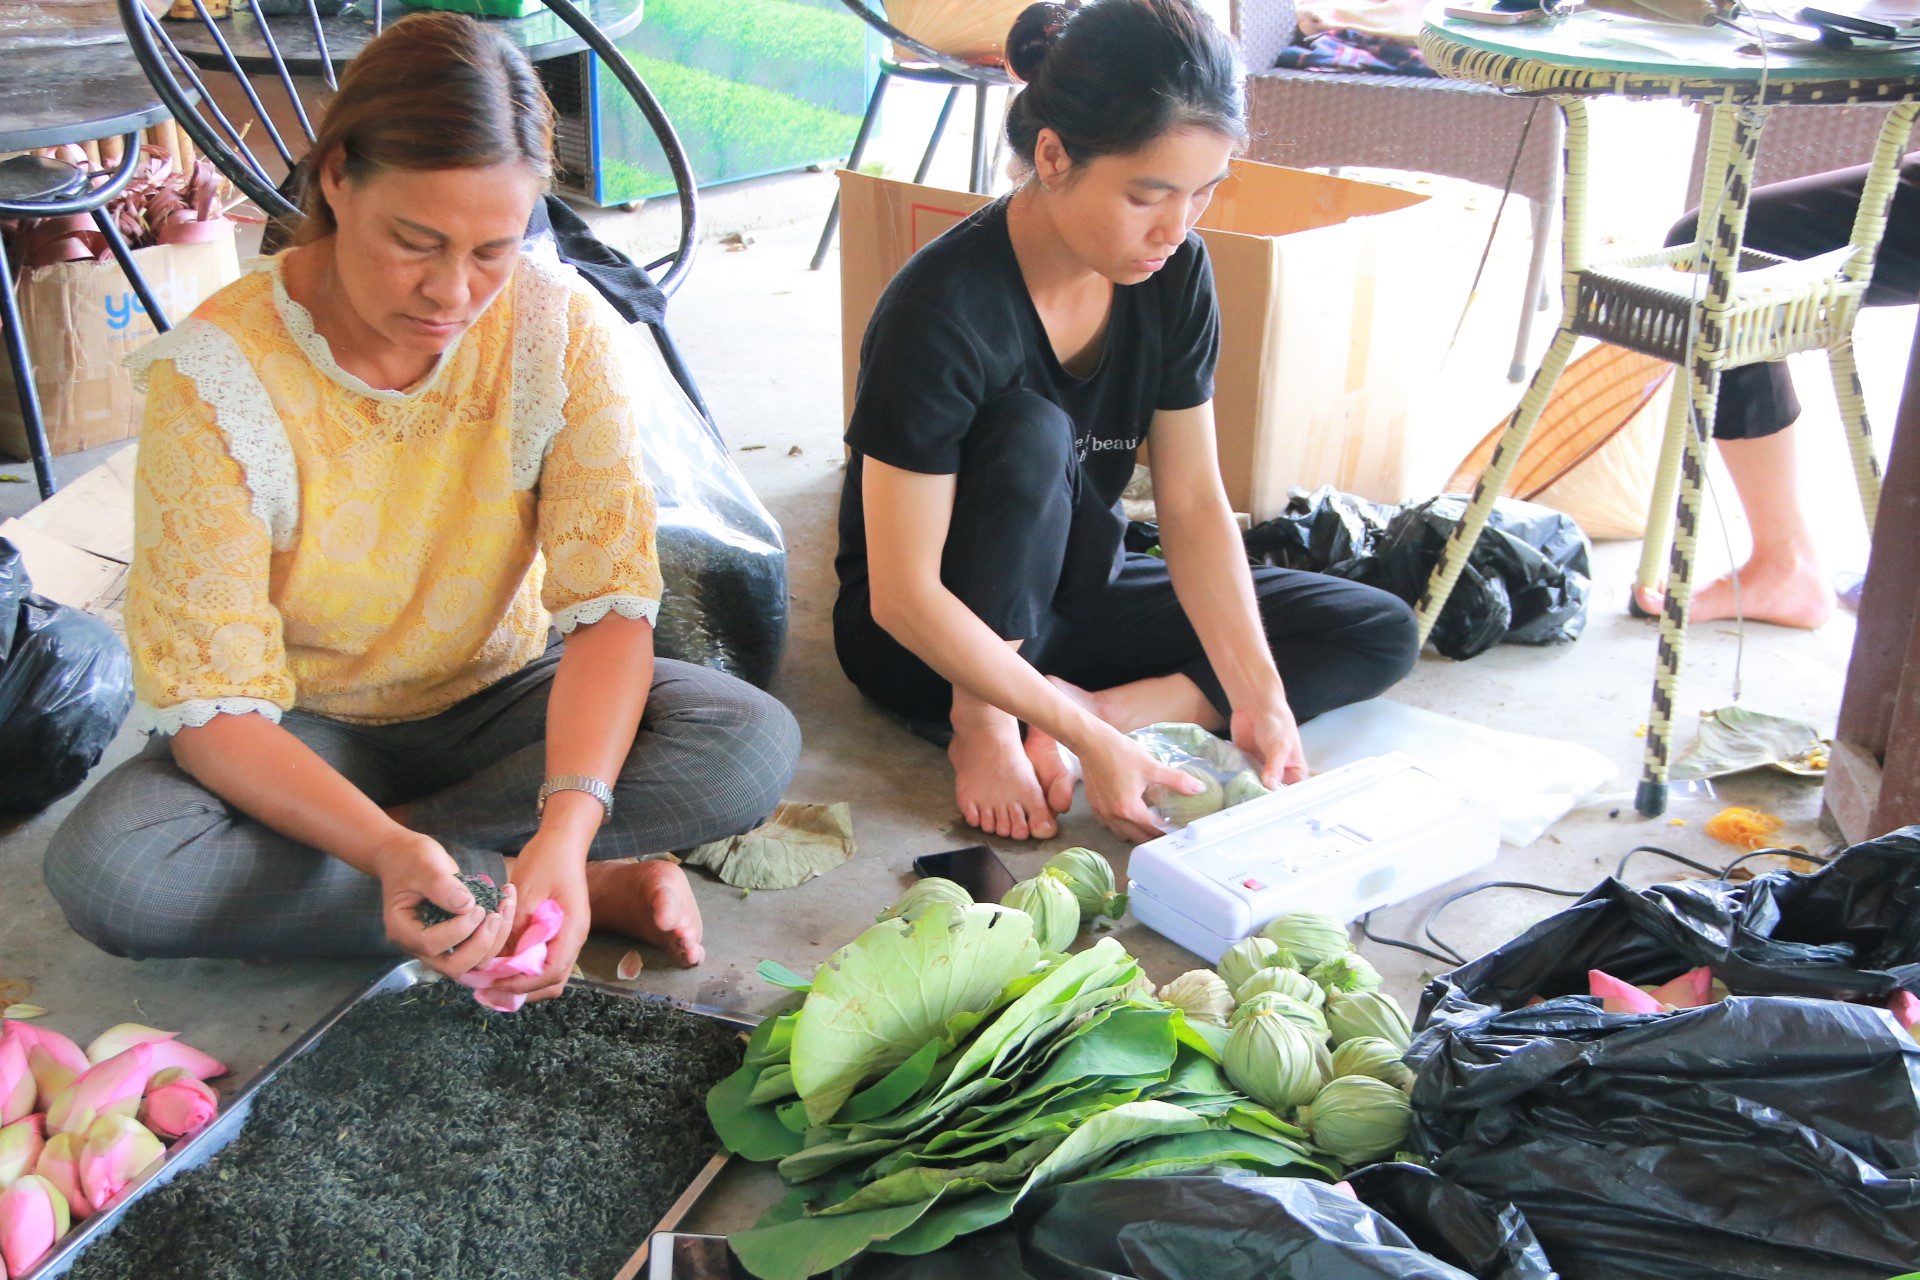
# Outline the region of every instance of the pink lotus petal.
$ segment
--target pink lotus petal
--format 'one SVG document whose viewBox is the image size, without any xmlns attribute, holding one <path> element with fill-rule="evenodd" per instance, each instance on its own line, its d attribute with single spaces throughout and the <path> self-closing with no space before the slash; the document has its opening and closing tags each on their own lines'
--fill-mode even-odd
<svg viewBox="0 0 1920 1280">
<path fill-rule="evenodd" d="M 89 1069 L 54 1101 L 48 1112 L 48 1127 L 51 1132 L 86 1132 L 102 1114 L 112 1113 L 130 1117 L 137 1111 L 140 1099 L 153 1072 L 154 1050 L 152 1044 L 139 1044 Z"/>
<path fill-rule="evenodd" d="M 1887 1006 L 1899 1023 L 1910 1032 L 1920 1035 L 1920 997 L 1904 989 L 1895 991 L 1889 998 Z"/>
<path fill-rule="evenodd" d="M 1351 1199 L 1358 1200 L 1357 1194 L 1349 1182 L 1344 1180 L 1332 1185 L 1331 1189 Z"/>
<path fill-rule="evenodd" d="M 96 1207 L 86 1196 L 80 1180 L 79 1157 L 84 1144 L 84 1134 L 62 1133 L 48 1138 L 37 1163 L 35 1173 L 51 1182 L 67 1201 L 73 1220 L 78 1221 L 90 1215 Z"/>
<path fill-rule="evenodd" d="M 160 1139 L 129 1116 L 108 1114 L 100 1116 L 89 1129 L 79 1157 L 80 1182 L 86 1196 L 95 1206 L 104 1206 L 131 1181 L 165 1153 Z"/>
<path fill-rule="evenodd" d="M 122 1023 L 109 1028 L 88 1045 L 86 1055 L 91 1064 L 97 1065 L 137 1045 L 174 1039 L 179 1033 L 162 1031 L 142 1024 Z"/>
<path fill-rule="evenodd" d="M 66 1200 L 59 1190 L 45 1178 L 30 1174 L 22 1177 L 0 1193 L 0 1258 L 9 1276 L 23 1276 L 47 1253 L 70 1226 L 70 1216 Z"/>
<path fill-rule="evenodd" d="M 1656 1001 L 1675 1009 L 1699 1008 L 1714 1002 L 1712 994 L 1713 975 L 1709 966 L 1701 966 L 1684 973 L 1664 984 L 1652 988 L 1648 993 Z"/>
<path fill-rule="evenodd" d="M 0 1041 L 0 1126 L 9 1125 L 33 1113 L 38 1093 L 36 1081 L 31 1071 L 23 1037 L 14 1036 Z"/>
<path fill-rule="evenodd" d="M 477 1000 L 484 1006 L 505 1012 L 514 1012 L 524 1005 L 524 996 L 493 995 L 489 989 L 503 979 L 514 976 L 535 976 L 542 972 L 547 964 L 548 944 L 564 923 L 564 912 L 557 900 L 547 899 L 536 905 L 530 914 L 528 923 L 511 955 L 498 957 L 461 975 L 456 981 L 475 990 Z"/>
<path fill-rule="evenodd" d="M 219 1077 L 229 1073 L 229 1067 L 219 1060 L 174 1038 L 151 1042 L 152 1060 L 155 1071 L 178 1067 L 198 1079 L 205 1080 Z"/>
<path fill-rule="evenodd" d="M 1664 1011 L 1662 1005 L 1651 996 L 1632 985 L 1598 970 L 1589 970 L 1590 995 L 1602 998 L 1604 1011 L 1612 1013 L 1659 1013 Z"/>
<path fill-rule="evenodd" d="M 45 1117 L 37 1113 L 0 1128 L 0 1189 L 4 1189 L 23 1176 L 34 1172 L 45 1143 Z"/>
<path fill-rule="evenodd" d="M 212 1088 L 194 1076 L 176 1068 L 156 1073 L 142 1104 L 139 1119 L 160 1138 L 177 1138 L 207 1123 L 218 1112 L 218 1097 Z"/>
</svg>

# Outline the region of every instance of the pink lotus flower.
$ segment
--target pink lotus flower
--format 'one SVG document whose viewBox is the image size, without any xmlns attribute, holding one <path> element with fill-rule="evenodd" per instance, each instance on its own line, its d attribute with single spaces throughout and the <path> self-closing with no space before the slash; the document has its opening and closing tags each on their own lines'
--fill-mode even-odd
<svg viewBox="0 0 1920 1280">
<path fill-rule="evenodd" d="M 532 909 L 528 923 L 511 955 L 499 957 L 475 968 L 456 980 L 475 990 L 477 1000 L 486 1007 L 504 1012 L 516 1012 L 526 1003 L 523 995 L 492 994 L 490 988 L 504 979 L 517 975 L 536 976 L 546 967 L 548 944 L 558 933 L 564 922 L 564 912 L 557 900 L 545 899 Z"/>
<path fill-rule="evenodd" d="M 1901 989 L 1896 991 L 1889 997 L 1887 1006 L 1899 1023 L 1910 1033 L 1920 1038 L 1920 998 L 1911 992 Z"/>
<path fill-rule="evenodd" d="M 99 1117 L 88 1130 L 79 1157 L 79 1178 L 86 1198 L 97 1207 L 103 1207 L 131 1181 L 164 1154 L 164 1146 L 156 1136 L 135 1120 L 123 1115 L 107 1114 Z"/>
<path fill-rule="evenodd" d="M 44 1145 L 45 1135 L 45 1116 L 35 1114 L 0 1128 L 0 1189 L 4 1189 L 19 1178 L 34 1171 Z"/>
<path fill-rule="evenodd" d="M 180 1068 L 170 1068 L 155 1074 L 150 1083 L 138 1117 L 150 1130 L 162 1138 L 177 1138 L 204 1124 L 218 1112 L 218 1097 L 212 1088 Z"/>
<path fill-rule="evenodd" d="M 1713 976 L 1710 966 L 1700 966 L 1648 991 L 1651 998 L 1665 1006 L 1675 1009 L 1697 1008 L 1713 1003 Z"/>
<path fill-rule="evenodd" d="M 1661 1003 L 1637 987 L 1597 970 L 1589 970 L 1590 995 L 1602 998 L 1604 1011 L 1612 1013 L 1659 1013 L 1664 1011 Z"/>
<path fill-rule="evenodd" d="M 33 1113 L 37 1096 L 37 1085 L 31 1072 L 23 1041 L 15 1035 L 0 1040 L 0 1126 L 9 1125 Z"/>
<path fill-rule="evenodd" d="M 86 1196 L 80 1180 L 79 1162 L 84 1143 L 84 1134 L 62 1133 L 48 1138 L 41 1153 L 34 1172 L 51 1183 L 66 1199 L 72 1218 L 77 1221 L 89 1216 L 96 1207 Z"/>
<path fill-rule="evenodd" d="M 48 1131 L 59 1133 L 85 1133 L 100 1115 L 112 1113 L 130 1117 L 136 1114 L 142 1094 L 154 1071 L 152 1046 L 139 1044 L 90 1068 L 55 1099 L 47 1114 Z"/>
<path fill-rule="evenodd" d="M 151 1045 L 154 1071 L 178 1066 L 203 1080 L 225 1075 L 229 1069 L 226 1064 L 177 1040 L 178 1032 L 168 1032 L 134 1023 L 122 1023 L 111 1028 L 89 1044 L 86 1056 L 96 1066 L 136 1045 Z"/>
<path fill-rule="evenodd" d="M 10 1276 L 21 1277 L 47 1253 L 70 1226 L 70 1213 L 65 1197 L 45 1178 L 30 1174 L 20 1178 L 0 1193 L 0 1258 Z"/>
</svg>

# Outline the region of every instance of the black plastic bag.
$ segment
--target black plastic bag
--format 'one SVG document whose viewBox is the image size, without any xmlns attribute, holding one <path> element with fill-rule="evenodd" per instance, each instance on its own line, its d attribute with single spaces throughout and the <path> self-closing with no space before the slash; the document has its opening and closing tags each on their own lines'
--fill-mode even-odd
<svg viewBox="0 0 1920 1280">
<path fill-rule="evenodd" d="M 1461 661 L 1500 643 L 1547 644 L 1574 640 L 1584 630 L 1590 570 L 1588 540 L 1570 516 L 1533 504 L 1499 499 L 1429 639 L 1442 655 Z M 1383 506 L 1324 487 L 1313 492 L 1294 491 L 1283 514 L 1250 529 L 1243 538 L 1252 562 L 1320 572 L 1376 586 L 1413 605 L 1426 587 L 1444 546 L 1470 501 L 1464 495 L 1444 495 L 1407 507 Z"/>
<path fill-rule="evenodd" d="M 933 1255 L 905 1259 L 870 1253 L 853 1270 L 857 1280 L 1130 1280 L 1268 1280 L 1280 1277 L 1311 1277 L 1315 1280 L 1557 1280 L 1518 1214 L 1451 1186 L 1417 1165 L 1377 1165 L 1353 1175 L 1358 1202 L 1321 1182 L 1287 1178 L 1184 1176 L 1085 1181 L 1035 1194 L 1016 1226 L 965 1237 Z"/>
<path fill-rule="evenodd" d="M 106 622 L 35 594 L 20 554 L 12 543 L 0 538 L 0 813 L 36 812 L 78 787 L 120 728 L 133 701 L 130 659 L 123 644 Z"/>
<path fill-rule="evenodd" d="M 1567 1280 L 1882 1280 L 1920 1265 L 1920 1048 L 1879 1005 L 1896 987 L 1920 985 L 1920 828 L 1909 828 L 1855 847 L 1815 875 L 1773 873 L 1743 884 L 1696 880 L 1636 892 L 1611 879 L 1573 907 L 1428 987 L 1411 1056 L 1417 1065 L 1414 1141 L 1445 1179 L 1516 1206 Z M 1736 994 L 1702 1009 L 1645 1015 L 1608 1014 L 1585 992 L 1590 968 L 1636 983 L 1663 981 L 1704 963 Z"/>
</svg>

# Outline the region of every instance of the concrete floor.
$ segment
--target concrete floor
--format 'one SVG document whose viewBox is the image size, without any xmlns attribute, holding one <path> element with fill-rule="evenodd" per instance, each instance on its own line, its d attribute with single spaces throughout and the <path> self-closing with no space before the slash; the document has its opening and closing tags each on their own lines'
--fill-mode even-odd
<svg viewBox="0 0 1920 1280">
<path fill-rule="evenodd" d="M 837 273 L 804 270 L 830 190 L 825 176 L 800 176 L 710 201 L 712 234 L 747 228 L 751 242 L 732 252 L 712 242 L 673 308 L 673 326 L 746 475 L 784 526 L 791 551 L 792 636 L 776 692 L 795 709 L 807 742 L 791 797 L 852 803 L 860 852 L 849 865 L 793 891 L 743 894 L 708 880 L 698 887 L 708 935 L 708 962 L 691 972 L 649 966 L 634 986 L 729 1009 L 764 1012 L 780 994 L 752 976 L 763 957 L 805 972 L 851 937 L 908 882 L 911 857 L 977 841 L 956 816 L 945 757 L 861 700 L 836 668 L 830 642 L 832 522 L 842 474 Z M 1788 820 L 1782 837 L 1820 850 L 1817 788 L 1777 774 L 1727 780 L 1713 797 L 1678 797 L 1667 819 L 1640 820 L 1630 808 L 1653 660 L 1654 628 L 1623 612 L 1638 544 L 1600 545 L 1589 627 L 1578 643 L 1545 649 L 1501 648 L 1463 665 L 1428 655 L 1394 697 L 1471 722 L 1585 743 L 1618 765 L 1616 783 L 1526 850 L 1507 848 L 1486 876 L 1585 889 L 1609 872 L 1631 845 L 1651 842 L 1712 863 L 1732 855 L 1700 833 L 1700 823 L 1725 803 L 1756 803 Z M 386 961 L 313 964 L 122 960 L 99 953 L 70 932 L 40 882 L 39 861 L 48 838 L 75 802 L 72 797 L 0 837 L 0 977 L 29 980 L 51 1024 L 81 1036 L 126 1019 L 172 1028 L 235 1066 L 229 1087 L 241 1085 L 306 1027 L 385 968 Z M 1525 250 L 1524 218 L 1511 215 L 1455 356 L 1422 398 L 1438 477 L 1509 408 L 1518 391 L 1502 378 Z M 1848 614 L 1815 633 L 1750 626 L 1743 650 L 1749 703 L 1832 726 L 1853 629 Z M 1828 395 L 1813 369 L 1802 373 L 1808 482 L 1833 566 L 1859 566 L 1864 543 Z M 1493 946 L 1557 907 L 1558 900 L 1501 890 L 1460 904 L 1440 932 L 1469 954 Z M 1730 702 L 1742 641 L 1730 624 L 1699 627 L 1688 647 L 1681 716 Z M 1912 322 L 1911 310 L 1869 315 L 1861 337 L 1872 409 L 1889 425 Z M 767 1177 L 734 1170 L 708 1198 L 693 1225 L 716 1231 L 746 1224 L 770 1193 Z M 1124 863 L 1125 850 L 1079 807 L 1065 819 L 1060 838 L 1034 847 L 994 842 L 1019 876 L 1059 848 L 1085 843 Z M 1161 982 L 1196 963 L 1187 954 L 1130 921 L 1117 935 Z M 1414 1000 L 1431 962 L 1370 943 L 1362 947 L 1404 1002 Z M 1435 187 L 1459 212 L 1460 252 L 1477 252 L 1493 205 L 1490 194 Z M 1376 928 L 1405 937 L 1439 892 L 1378 914 Z M 596 938 L 581 960 L 589 974 L 607 979 L 626 942 Z M 659 214 L 645 210 L 636 219 L 602 219 L 609 239 L 655 236 Z M 1619 225 L 1671 218 L 1678 195 L 1651 214 L 1625 201 Z M 1668 878 L 1668 868 L 1645 858 L 1628 875 L 1636 883 Z M 0 484 L 0 514 L 23 505 L 25 486 Z M 124 733 L 102 762 L 104 770 L 136 749 Z M 1451 324 L 1461 301 L 1437 300 L 1434 323 Z M 1709 545 L 1706 568 L 1724 567 L 1729 552 Z"/>
</svg>

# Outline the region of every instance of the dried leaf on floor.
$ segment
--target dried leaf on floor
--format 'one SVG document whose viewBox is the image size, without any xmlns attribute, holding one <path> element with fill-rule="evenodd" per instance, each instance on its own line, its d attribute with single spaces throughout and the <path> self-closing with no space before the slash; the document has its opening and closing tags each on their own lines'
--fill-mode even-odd
<svg viewBox="0 0 1920 1280">
<path fill-rule="evenodd" d="M 751 832 L 697 847 L 686 854 L 685 865 L 710 868 L 724 883 L 747 890 L 792 888 L 845 863 L 855 852 L 849 803 L 826 804 L 782 802 L 767 823 Z"/>
</svg>

